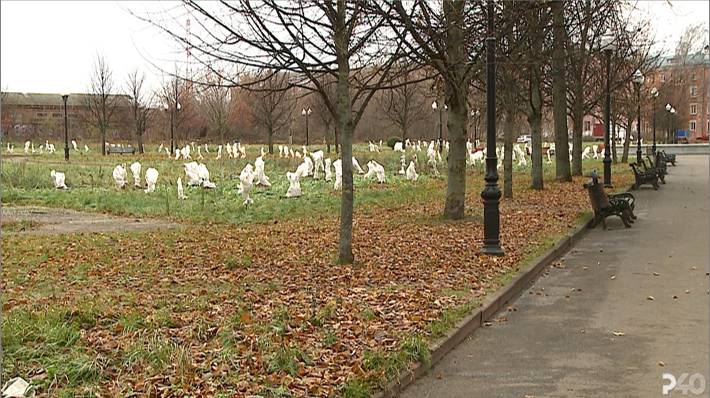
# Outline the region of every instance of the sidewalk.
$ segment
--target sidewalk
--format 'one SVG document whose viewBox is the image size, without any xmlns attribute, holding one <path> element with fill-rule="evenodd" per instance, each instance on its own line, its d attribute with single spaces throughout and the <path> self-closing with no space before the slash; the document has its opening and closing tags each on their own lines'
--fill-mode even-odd
<svg viewBox="0 0 710 398">
<path fill-rule="evenodd" d="M 602 231 L 601 226 L 586 235 L 565 258 L 560 267 L 552 268 L 490 325 L 478 330 L 419 380 L 402 393 L 401 397 L 485 397 L 662 397 L 663 374 L 700 373 L 708 377 L 708 228 L 708 156 L 679 156 L 677 167 L 669 166 L 668 184 L 655 191 L 646 187 L 635 191 L 637 220 L 631 229 L 625 229 L 617 217 L 606 219 L 610 230 Z M 710 380 L 706 380 L 706 393 L 697 396 L 708 396 Z M 683 396 L 679 390 L 667 396 Z M 613 332 L 622 332 L 624 336 L 615 336 Z"/>
</svg>

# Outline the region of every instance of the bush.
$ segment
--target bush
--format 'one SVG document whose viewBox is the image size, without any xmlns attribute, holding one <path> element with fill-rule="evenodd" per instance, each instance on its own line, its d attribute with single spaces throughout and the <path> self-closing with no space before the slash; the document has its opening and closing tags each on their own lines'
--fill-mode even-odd
<svg viewBox="0 0 710 398">
<path fill-rule="evenodd" d="M 393 149 L 397 141 L 398 142 L 402 142 L 403 140 L 399 137 L 394 136 L 387 139 L 387 146 Z"/>
</svg>

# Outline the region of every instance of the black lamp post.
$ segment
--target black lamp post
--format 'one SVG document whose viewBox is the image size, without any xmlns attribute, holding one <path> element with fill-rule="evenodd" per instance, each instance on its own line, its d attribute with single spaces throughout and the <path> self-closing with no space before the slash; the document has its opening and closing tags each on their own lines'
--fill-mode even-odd
<svg viewBox="0 0 710 398">
<path fill-rule="evenodd" d="M 610 139 L 611 129 L 610 120 L 611 98 L 611 56 L 615 47 L 613 34 L 607 33 L 602 38 L 602 48 L 605 59 L 605 71 L 606 75 L 605 96 L 604 121 L 605 122 L 604 149 L 603 170 L 604 168 L 604 187 L 612 187 L 611 176 L 611 164 L 612 162 L 610 150 Z"/>
<path fill-rule="evenodd" d="M 65 161 L 69 161 L 69 150 L 68 129 L 68 125 L 67 106 L 67 102 L 69 95 L 65 93 L 62 97 L 64 105 L 64 116 L 65 144 L 64 153 Z"/>
<path fill-rule="evenodd" d="M 640 89 L 645 79 L 641 71 L 637 69 L 634 74 L 632 78 L 636 91 L 637 95 L 637 150 L 636 154 L 637 158 L 637 164 L 640 164 L 642 161 L 641 136 L 641 100 Z"/>
<path fill-rule="evenodd" d="M 653 87 L 650 94 L 653 100 L 653 107 L 652 111 L 653 119 L 653 134 L 652 153 L 655 160 L 656 148 L 656 100 L 659 94 L 657 88 Z"/>
<path fill-rule="evenodd" d="M 665 110 L 667 111 L 667 118 L 668 130 L 665 142 L 668 143 L 666 144 L 671 143 L 672 130 L 671 121 L 671 116 L 675 114 L 675 110 L 673 106 L 669 103 L 665 106 Z"/>
<path fill-rule="evenodd" d="M 500 222 L 499 201 L 501 197 L 501 192 L 497 183 L 499 178 L 497 169 L 495 112 L 496 96 L 496 53 L 494 31 L 493 2 L 489 1 L 487 5 L 487 20 L 489 37 L 486 38 L 486 107 L 487 127 L 486 148 L 487 146 L 486 163 L 485 186 L 481 194 L 484 210 L 484 236 L 482 253 L 493 255 L 503 255 L 504 253 L 500 245 Z"/>
<path fill-rule="evenodd" d="M 448 110 L 448 107 L 445 103 L 443 108 L 439 106 L 437 102 L 433 101 L 431 106 L 433 110 L 437 111 L 438 109 L 439 121 L 439 134 L 438 138 L 439 144 L 439 152 L 442 153 L 443 145 L 443 111 Z"/>
<path fill-rule="evenodd" d="M 309 144 L 309 117 L 312 112 L 311 108 L 303 108 L 301 114 L 301 115 L 305 117 L 306 123 L 306 130 L 305 145 L 308 146 Z"/>
</svg>

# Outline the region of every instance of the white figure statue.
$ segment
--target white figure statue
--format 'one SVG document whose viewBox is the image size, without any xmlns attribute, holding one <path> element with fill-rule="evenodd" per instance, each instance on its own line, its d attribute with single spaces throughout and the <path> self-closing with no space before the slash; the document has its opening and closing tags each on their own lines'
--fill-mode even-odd
<svg viewBox="0 0 710 398">
<path fill-rule="evenodd" d="M 205 164 L 199 163 L 197 165 L 197 172 L 201 187 L 202 186 L 205 188 L 212 189 L 216 188 L 216 184 L 210 181 L 209 172 Z"/>
<path fill-rule="evenodd" d="M 323 161 L 324 157 L 324 153 L 322 150 L 320 150 L 311 153 L 311 157 L 313 160 L 314 165 L 313 176 L 314 179 L 320 179 L 320 172 L 325 170 L 324 169 L 324 165 Z"/>
<path fill-rule="evenodd" d="M 187 197 L 184 193 L 184 187 L 183 189 L 182 179 L 179 177 L 178 176 L 177 183 L 177 195 L 179 200 L 183 200 L 187 199 Z"/>
<path fill-rule="evenodd" d="M 127 172 L 125 166 L 126 165 L 117 165 L 114 169 L 112 175 L 115 182 L 116 186 L 118 189 L 122 189 L 125 187 L 127 180 Z"/>
<path fill-rule="evenodd" d="M 405 175 L 406 171 L 405 169 L 406 161 L 406 157 L 404 153 L 401 154 L 400 160 L 401 166 L 399 172 L 400 175 Z"/>
<path fill-rule="evenodd" d="M 53 183 L 56 189 L 68 189 L 68 188 L 65 183 L 65 174 L 61 172 L 56 172 L 55 170 L 51 170 L 50 175 L 53 180 Z"/>
<path fill-rule="evenodd" d="M 359 163 L 355 157 L 353 155 L 352 160 L 352 168 L 359 174 L 365 174 L 365 172 L 361 167 Z"/>
<path fill-rule="evenodd" d="M 141 187 L 141 175 L 140 177 L 141 169 L 141 165 L 139 162 L 135 162 L 130 165 L 130 169 L 134 178 L 134 186 L 137 187 Z"/>
<path fill-rule="evenodd" d="M 252 164 L 247 164 L 240 174 L 240 185 L 238 191 L 244 198 L 243 206 L 247 206 L 254 203 L 253 199 L 250 196 L 253 186 L 253 182 L 256 175 L 253 168 Z"/>
<path fill-rule="evenodd" d="M 368 168 L 368 172 L 365 174 L 364 178 L 368 179 L 374 177 L 376 177 L 379 183 L 385 183 L 385 174 L 384 167 L 375 161 L 372 160 L 367 163 Z"/>
<path fill-rule="evenodd" d="M 334 190 L 340 190 L 342 187 L 342 163 L 341 159 L 338 159 L 333 162 L 333 166 L 335 171 L 335 175 Z"/>
<path fill-rule="evenodd" d="M 413 159 L 412 161 L 410 161 L 409 165 L 406 170 L 406 179 L 412 181 L 417 181 L 418 177 L 418 175 L 415 168 L 415 163 Z"/>
<path fill-rule="evenodd" d="M 582 154 L 582 159 L 588 159 L 590 158 L 591 148 L 588 146 L 586 146 L 583 151 Z"/>
<path fill-rule="evenodd" d="M 271 187 L 271 184 L 268 177 L 265 173 L 264 169 L 265 163 L 262 156 L 259 156 L 255 161 L 255 165 L 256 183 L 258 186 Z"/>
<path fill-rule="evenodd" d="M 288 198 L 301 196 L 301 190 L 300 181 L 301 173 L 298 171 L 294 172 L 287 172 L 286 176 L 289 183 L 289 187 L 287 191 L 286 196 Z"/>
<path fill-rule="evenodd" d="M 29 153 L 29 149 L 30 149 L 31 142 L 29 140 L 25 142 L 24 147 L 24 153 L 27 154 Z"/>
<path fill-rule="evenodd" d="M 87 153 L 88 153 L 90 149 L 89 149 L 88 145 L 85 144 L 84 147 L 84 152 Z"/>
<path fill-rule="evenodd" d="M 77 143 L 75 140 L 72 140 L 71 142 L 74 150 L 79 151 Z"/>
<path fill-rule="evenodd" d="M 593 158 L 595 159 L 599 159 L 599 146 L 595 144 L 592 147 L 593 154 Z"/>
<path fill-rule="evenodd" d="M 217 160 L 221 159 L 222 153 L 222 145 L 219 145 L 218 148 L 216 159 Z"/>
<path fill-rule="evenodd" d="M 328 182 L 332 181 L 331 161 L 331 159 L 330 158 L 326 158 L 325 161 L 325 181 Z"/>
<path fill-rule="evenodd" d="M 185 163 L 184 165 L 184 169 L 187 180 L 187 186 L 197 186 L 201 185 L 201 181 L 199 171 L 198 163 L 194 161 L 193 162 Z"/>
<path fill-rule="evenodd" d="M 158 171 L 154 168 L 151 167 L 146 170 L 145 175 L 146 186 L 147 188 L 143 191 L 146 193 L 150 193 L 155 191 L 155 188 L 159 175 Z"/>
<path fill-rule="evenodd" d="M 399 152 L 403 152 L 405 151 L 404 146 L 402 142 L 396 142 L 394 145 L 394 151 Z"/>
</svg>

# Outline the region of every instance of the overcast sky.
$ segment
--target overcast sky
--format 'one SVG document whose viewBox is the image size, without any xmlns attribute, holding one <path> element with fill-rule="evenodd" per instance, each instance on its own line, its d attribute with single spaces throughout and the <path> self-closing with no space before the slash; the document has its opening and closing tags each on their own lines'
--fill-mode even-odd
<svg viewBox="0 0 710 398">
<path fill-rule="evenodd" d="M 171 70 L 175 60 L 185 62 L 185 51 L 164 35 L 148 24 L 131 15 L 129 9 L 140 14 L 155 13 L 181 6 L 175 2 L 52 1 L 5 1 L 0 2 L 0 88 L 10 91 L 58 93 L 67 92 L 86 92 L 89 84 L 92 64 L 97 54 L 102 54 L 106 58 L 113 70 L 115 79 L 121 88 L 127 74 L 134 69 L 146 72 L 149 86 L 154 88 L 161 84 L 161 74 L 158 68 Z M 691 24 L 708 23 L 709 5 L 708 0 L 690 1 L 641 1 L 636 5 L 640 11 L 650 16 L 652 25 L 656 29 L 657 49 L 672 49 L 684 27 Z"/>
</svg>

